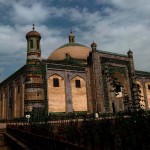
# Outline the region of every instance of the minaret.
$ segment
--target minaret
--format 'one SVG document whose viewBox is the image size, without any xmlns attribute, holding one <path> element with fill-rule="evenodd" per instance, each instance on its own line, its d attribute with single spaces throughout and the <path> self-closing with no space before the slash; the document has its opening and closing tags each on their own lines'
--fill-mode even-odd
<svg viewBox="0 0 150 150">
<path fill-rule="evenodd" d="M 33 25 L 33 30 L 29 32 L 26 34 L 27 44 L 27 52 L 26 69 L 26 73 L 25 90 L 25 111 L 27 112 L 32 111 L 33 108 L 39 106 L 43 103 L 44 97 L 44 90 L 42 74 L 42 70 L 41 55 L 41 51 L 40 42 L 41 36 L 38 32 L 34 30 L 34 23 Z"/>
</svg>

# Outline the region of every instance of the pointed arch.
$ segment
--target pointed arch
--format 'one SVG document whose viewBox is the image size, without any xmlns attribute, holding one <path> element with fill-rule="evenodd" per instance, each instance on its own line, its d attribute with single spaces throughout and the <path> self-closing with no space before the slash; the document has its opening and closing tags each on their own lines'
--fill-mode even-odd
<svg viewBox="0 0 150 150">
<path fill-rule="evenodd" d="M 51 112 L 64 112 L 66 111 L 65 96 L 65 87 L 64 78 L 58 74 L 55 73 L 51 75 L 48 79 L 47 83 L 48 85 L 47 84 L 48 88 L 48 111 Z"/>
<path fill-rule="evenodd" d="M 64 78 L 58 74 L 56 73 L 55 73 L 51 75 L 48 80 L 52 80 L 53 84 L 53 87 L 58 87 L 62 85 L 63 86 L 61 83 L 63 83 L 60 81 L 64 81 Z"/>
<path fill-rule="evenodd" d="M 48 79 L 53 76 L 58 76 L 64 79 L 64 77 L 61 73 L 57 72 L 58 73 L 54 72 L 49 72 L 51 73 L 48 73 L 47 79 Z"/>
<path fill-rule="evenodd" d="M 50 75 L 49 78 L 56 76 L 54 77 L 59 77 L 65 79 L 58 73 L 54 73 Z"/>
<path fill-rule="evenodd" d="M 116 70 L 113 75 L 112 78 L 112 79 L 114 82 L 113 84 L 115 83 L 115 86 L 113 85 L 110 83 L 110 100 L 112 104 L 112 110 L 115 114 L 115 112 L 124 111 L 125 108 L 124 103 L 124 96 L 127 95 L 128 95 L 129 91 L 128 83 L 127 79 L 124 74 L 123 75 L 120 71 Z"/>
<path fill-rule="evenodd" d="M 80 74 L 74 74 L 71 76 L 71 80 L 74 78 L 78 77 L 84 79 L 82 80 L 86 80 L 84 75 Z"/>
</svg>

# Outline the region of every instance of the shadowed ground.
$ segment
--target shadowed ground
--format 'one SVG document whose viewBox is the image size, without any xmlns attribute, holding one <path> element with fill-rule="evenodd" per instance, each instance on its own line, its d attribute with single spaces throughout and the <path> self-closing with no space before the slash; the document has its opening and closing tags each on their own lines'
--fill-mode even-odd
<svg viewBox="0 0 150 150">
<path fill-rule="evenodd" d="M 4 133 L 6 128 L 6 124 L 4 123 L 0 123 L 0 150 L 11 150 L 11 148 L 9 148 L 7 144 L 4 140 L 4 138 L 3 133 Z"/>
</svg>

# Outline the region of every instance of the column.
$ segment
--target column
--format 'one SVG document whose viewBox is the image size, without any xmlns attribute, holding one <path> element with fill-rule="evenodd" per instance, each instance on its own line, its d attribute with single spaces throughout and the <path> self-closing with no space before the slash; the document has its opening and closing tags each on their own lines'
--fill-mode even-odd
<svg viewBox="0 0 150 150">
<path fill-rule="evenodd" d="M 9 86 L 7 85 L 5 98 L 6 102 L 6 118 L 7 120 L 10 119 L 10 115 L 9 102 Z"/>
<path fill-rule="evenodd" d="M 95 93 L 91 94 L 95 97 L 93 97 L 96 103 L 95 110 L 93 111 L 98 112 L 105 112 L 104 104 L 103 89 L 102 74 L 102 69 L 101 65 L 100 58 L 99 54 L 96 52 L 92 52 L 93 54 L 92 53 L 93 67 L 92 65 L 93 69 L 93 77 L 94 81 L 93 79 L 94 85 L 92 86 L 95 86 L 95 90 L 93 92 Z M 106 88 L 105 90 L 107 90 Z"/>
<path fill-rule="evenodd" d="M 2 93 L 0 93 L 0 120 L 2 117 Z"/>
<path fill-rule="evenodd" d="M 145 109 L 148 109 L 148 103 L 146 90 L 146 86 L 145 83 L 146 85 L 145 78 L 143 76 L 142 81 L 143 91 L 145 103 Z"/>
<path fill-rule="evenodd" d="M 16 106 L 17 108 L 16 103 L 16 83 L 17 82 L 13 81 L 13 116 L 15 119 L 16 115 Z"/>
<path fill-rule="evenodd" d="M 65 82 L 66 96 L 66 111 L 69 112 L 73 112 L 72 99 L 71 89 L 70 78 L 70 72 L 67 72 L 66 70 L 65 75 Z"/>
<path fill-rule="evenodd" d="M 5 90 L 2 90 L 2 119 L 6 119 L 6 105 L 5 94 Z"/>
<path fill-rule="evenodd" d="M 24 115 L 24 78 L 25 77 L 21 76 L 20 81 L 20 117 L 23 117 Z"/>
</svg>

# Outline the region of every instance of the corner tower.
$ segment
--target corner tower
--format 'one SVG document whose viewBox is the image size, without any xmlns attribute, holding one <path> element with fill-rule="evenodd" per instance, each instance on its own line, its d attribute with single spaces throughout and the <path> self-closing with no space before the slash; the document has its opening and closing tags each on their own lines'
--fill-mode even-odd
<svg viewBox="0 0 150 150">
<path fill-rule="evenodd" d="M 26 34 L 27 44 L 27 52 L 26 69 L 26 73 L 25 90 L 25 112 L 34 112 L 32 111 L 37 109 L 35 108 L 39 108 L 42 106 L 44 99 L 44 90 L 42 72 L 42 68 L 41 55 L 41 51 L 40 42 L 41 36 L 38 32 L 34 30 L 34 23 L 33 26 L 33 30 L 29 32 Z"/>
</svg>

